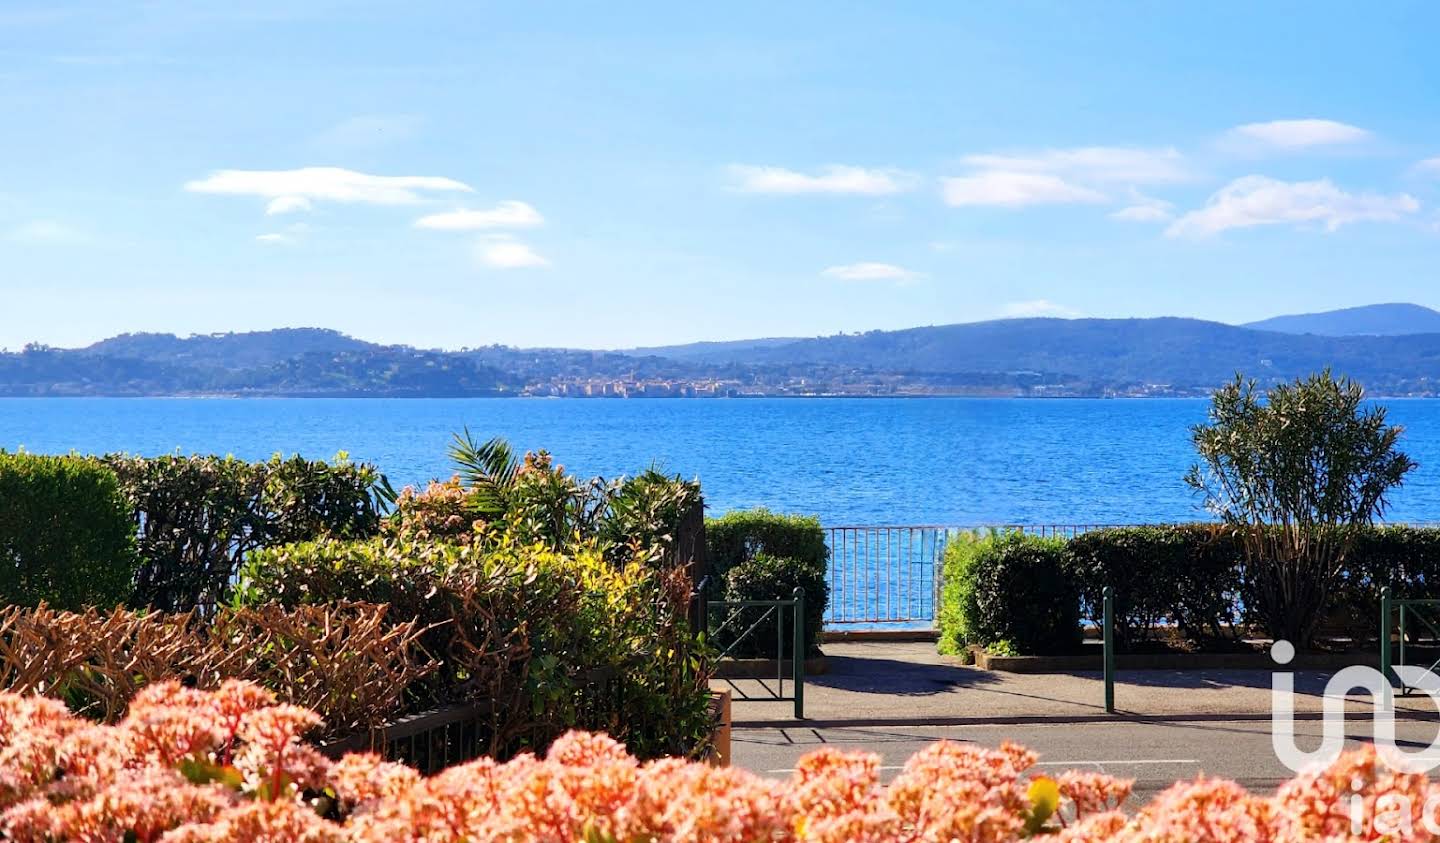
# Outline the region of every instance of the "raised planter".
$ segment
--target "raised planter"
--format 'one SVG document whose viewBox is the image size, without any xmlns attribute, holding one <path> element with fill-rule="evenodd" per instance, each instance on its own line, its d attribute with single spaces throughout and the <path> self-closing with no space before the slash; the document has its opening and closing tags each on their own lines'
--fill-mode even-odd
<svg viewBox="0 0 1440 843">
<path fill-rule="evenodd" d="M 1116 669 L 1127 670 L 1198 670 L 1243 669 L 1270 670 L 1279 668 L 1267 653 L 1172 653 L 1168 654 L 1116 654 Z M 1103 669 L 1102 654 L 1098 652 L 1065 656 L 999 656 L 986 653 L 981 647 L 971 647 L 975 665 L 979 669 L 1016 673 L 1061 673 L 1081 671 L 1099 671 Z M 1283 669 L 1336 670 L 1353 665 L 1379 666 L 1377 653 L 1353 652 L 1348 653 L 1300 653 Z"/>
<path fill-rule="evenodd" d="M 712 730 L 711 749 L 706 759 L 713 765 L 724 767 L 730 766 L 731 758 L 731 737 L 732 719 L 731 710 L 732 696 L 729 690 L 711 693 Z"/>
<path fill-rule="evenodd" d="M 717 662 L 714 666 L 714 677 L 722 679 L 774 679 L 783 672 L 784 679 L 789 680 L 791 675 L 791 663 L 789 659 L 780 660 L 772 659 L 754 658 L 756 659 L 727 659 Z M 820 675 L 828 673 L 828 661 L 823 655 L 805 659 L 805 672 L 807 676 Z"/>
</svg>

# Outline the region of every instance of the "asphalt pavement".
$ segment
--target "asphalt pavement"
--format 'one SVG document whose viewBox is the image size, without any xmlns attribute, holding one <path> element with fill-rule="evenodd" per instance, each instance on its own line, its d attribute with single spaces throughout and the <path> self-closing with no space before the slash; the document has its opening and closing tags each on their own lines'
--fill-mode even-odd
<svg viewBox="0 0 1440 843">
<path fill-rule="evenodd" d="M 1141 802 L 1178 780 L 1203 774 L 1234 779 L 1255 793 L 1268 793 L 1294 775 L 1279 762 L 1272 747 L 1269 720 L 1211 720 L 1156 722 L 1122 720 L 1113 722 L 1060 723 L 1056 722 L 996 725 L 860 727 L 773 727 L 736 729 L 732 735 L 732 763 L 772 778 L 787 778 L 800 755 L 824 745 L 879 753 L 882 776 L 887 781 L 900 770 L 908 757 L 931 742 L 942 739 L 993 747 L 1009 739 L 1039 752 L 1041 769 L 1058 772 L 1069 769 L 1095 770 L 1136 781 L 1135 794 Z M 1396 723 L 1397 745 L 1403 750 L 1440 762 L 1440 749 L 1427 749 L 1436 738 L 1440 722 L 1401 720 Z M 1297 743 L 1303 751 L 1317 748 L 1323 735 L 1323 722 L 1315 720 L 1295 723 Z M 1371 731 L 1368 718 L 1346 721 L 1346 741 L 1353 746 L 1369 739 Z"/>
</svg>

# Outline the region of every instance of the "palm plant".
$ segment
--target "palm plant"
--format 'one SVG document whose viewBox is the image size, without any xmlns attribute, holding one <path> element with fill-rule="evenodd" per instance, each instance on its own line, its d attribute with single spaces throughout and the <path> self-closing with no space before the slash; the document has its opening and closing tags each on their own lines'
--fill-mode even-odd
<svg viewBox="0 0 1440 843">
<path fill-rule="evenodd" d="M 448 455 L 457 468 L 457 473 L 473 493 L 473 500 L 478 513 L 488 518 L 502 517 L 508 509 L 508 500 L 519 473 L 520 463 L 509 443 L 501 437 L 495 437 L 478 444 L 466 426 L 461 433 L 455 434 Z"/>
</svg>

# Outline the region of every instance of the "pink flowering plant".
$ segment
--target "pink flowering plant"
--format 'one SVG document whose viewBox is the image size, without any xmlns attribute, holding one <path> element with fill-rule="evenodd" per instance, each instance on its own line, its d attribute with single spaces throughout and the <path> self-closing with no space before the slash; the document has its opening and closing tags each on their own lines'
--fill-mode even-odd
<svg viewBox="0 0 1440 843">
<path fill-rule="evenodd" d="M 543 757 L 525 754 L 503 763 L 487 757 L 429 776 L 371 754 L 352 754 L 333 761 L 304 740 L 320 719 L 304 708 L 278 703 L 270 692 L 243 681 L 229 681 L 215 691 L 196 691 L 172 682 L 151 685 L 138 694 L 125 718 L 113 725 L 95 725 L 47 698 L 0 693 L 0 830 L 8 840 L 163 843 L 385 841 L 553 841 L 557 843 L 649 843 L 653 841 L 874 841 L 1003 841 L 1045 836 L 1061 841 L 1165 841 L 1440 840 L 1425 812 L 1440 803 L 1426 775 L 1394 771 L 1368 748 L 1296 778 L 1269 797 L 1252 795 L 1233 782 L 1204 778 L 1180 783 L 1129 814 L 1130 782 L 1091 772 L 1032 775 L 1036 754 L 1013 744 L 990 750 L 941 741 L 914 755 L 889 785 L 881 785 L 878 755 L 824 748 L 802 758 L 790 780 L 771 780 L 740 770 L 673 758 L 641 762 L 605 735 L 572 731 L 555 741 Z"/>
</svg>

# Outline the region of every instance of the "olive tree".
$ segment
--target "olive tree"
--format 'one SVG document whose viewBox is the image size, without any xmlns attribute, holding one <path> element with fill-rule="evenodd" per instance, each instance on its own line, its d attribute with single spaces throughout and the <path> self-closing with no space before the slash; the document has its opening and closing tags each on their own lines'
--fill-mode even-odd
<svg viewBox="0 0 1440 843">
<path fill-rule="evenodd" d="M 1328 371 L 1271 388 L 1262 395 L 1254 381 L 1239 377 L 1213 394 L 1207 422 L 1191 429 L 1199 460 L 1189 471 L 1185 481 L 1202 497 L 1206 508 L 1237 530 L 1243 542 L 1253 609 L 1272 637 L 1304 646 L 1311 644 L 1326 607 L 1330 591 L 1342 570 L 1356 527 L 1372 523 L 1386 511 L 1389 495 L 1417 465 L 1396 447 L 1402 428 L 1387 424 L 1385 408 L 1364 402 L 1363 388 L 1347 378 L 1336 378 Z"/>
</svg>

